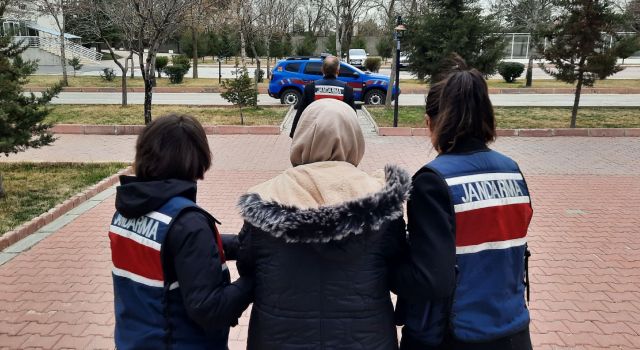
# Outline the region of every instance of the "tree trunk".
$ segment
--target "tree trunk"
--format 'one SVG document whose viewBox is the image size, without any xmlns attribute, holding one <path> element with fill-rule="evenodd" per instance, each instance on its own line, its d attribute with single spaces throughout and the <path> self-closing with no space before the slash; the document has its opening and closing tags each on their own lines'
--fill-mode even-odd
<svg viewBox="0 0 640 350">
<path fill-rule="evenodd" d="M 577 115 L 578 111 L 581 92 L 584 76 L 583 68 L 582 67 L 584 63 L 584 59 L 582 58 L 581 63 L 579 70 L 578 80 L 575 93 L 574 106 L 573 104 L 571 119 L 570 128 L 576 128 Z"/>
<path fill-rule="evenodd" d="M 260 74 L 261 64 L 260 60 L 257 56 L 257 50 L 255 49 L 255 45 L 252 41 L 251 47 L 252 51 L 254 57 L 256 57 L 256 63 L 257 67 L 254 76 L 255 88 L 258 89 L 258 83 Z"/>
<path fill-rule="evenodd" d="M 527 68 L 526 77 L 526 82 L 525 86 L 528 88 L 532 86 L 532 81 L 533 61 L 533 57 L 529 57 Z"/>
<path fill-rule="evenodd" d="M 154 69 L 155 53 L 157 49 L 158 44 L 153 44 L 149 49 L 147 55 L 146 62 L 143 58 L 144 49 L 140 50 L 139 55 L 139 61 L 143 79 L 145 87 L 144 108 L 144 114 L 145 124 L 149 124 L 152 120 L 151 107 L 152 109 L 152 100 L 154 77 L 153 79 L 152 69 Z"/>
<path fill-rule="evenodd" d="M 125 64 L 124 68 L 121 68 L 122 72 L 122 79 L 121 86 L 122 92 L 121 90 L 122 95 L 122 99 L 121 103 L 122 107 L 123 107 L 127 106 L 128 102 L 127 83 L 128 60 L 125 60 Z"/>
<path fill-rule="evenodd" d="M 59 40 L 61 41 L 60 45 L 61 57 L 61 62 L 63 76 L 62 83 L 65 87 L 69 85 L 68 82 L 67 67 L 66 52 L 65 44 L 64 33 L 61 33 L 60 37 L 59 35 Z"/>
<path fill-rule="evenodd" d="M 242 30 L 240 30 L 240 51 L 241 61 L 243 66 L 245 65 L 246 55 L 246 44 L 245 40 L 244 31 Z"/>
<path fill-rule="evenodd" d="M 144 80 L 145 86 L 144 109 L 144 114 L 145 124 L 147 124 L 151 123 L 152 119 L 151 109 L 152 105 L 152 95 L 153 87 L 152 83 L 150 79 L 146 79 Z"/>
<path fill-rule="evenodd" d="M 135 77 L 135 66 L 133 58 L 133 51 L 131 51 L 129 57 L 126 59 L 129 60 L 130 58 L 131 62 L 131 79 L 134 79 Z"/>
<path fill-rule="evenodd" d="M 6 196 L 6 192 L 4 187 L 2 174 L 0 174 L 0 199 L 5 197 Z"/>
<path fill-rule="evenodd" d="M 391 73 L 389 81 L 389 86 L 387 87 L 387 91 L 385 103 L 385 108 L 390 109 L 392 104 L 392 98 L 393 88 L 395 84 L 396 68 L 395 59 L 396 61 L 396 53 L 397 51 L 394 46 L 392 55 L 391 68 Z"/>
<path fill-rule="evenodd" d="M 193 25 L 192 30 L 192 58 L 193 62 L 192 66 L 193 79 L 197 79 L 198 77 L 198 45 L 197 43 L 198 37 L 196 28 Z"/>
<path fill-rule="evenodd" d="M 341 31 L 340 26 L 337 26 L 336 35 L 336 55 L 341 61 L 342 57 L 342 49 L 340 37 L 341 35 Z"/>
<path fill-rule="evenodd" d="M 270 65 L 270 59 L 271 55 L 270 50 L 270 38 L 267 38 L 266 41 L 267 61 L 266 59 L 266 75 L 268 80 L 272 79 L 271 78 Z"/>
</svg>

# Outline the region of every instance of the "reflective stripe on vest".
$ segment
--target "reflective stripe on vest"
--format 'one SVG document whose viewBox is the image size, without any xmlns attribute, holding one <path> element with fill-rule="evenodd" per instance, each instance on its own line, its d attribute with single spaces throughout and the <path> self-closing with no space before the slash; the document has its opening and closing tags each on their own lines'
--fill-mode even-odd
<svg viewBox="0 0 640 350">
<path fill-rule="evenodd" d="M 456 227 L 457 283 L 450 314 L 450 326 L 456 338 L 463 341 L 474 342 L 488 341 L 513 334 L 525 328 L 529 322 L 529 313 L 525 303 L 524 264 L 527 231 L 532 215 L 532 211 L 528 188 L 517 164 L 509 158 L 497 152 L 488 150 L 471 154 L 440 155 L 426 166 L 441 175 L 448 185 L 455 213 Z"/>
<path fill-rule="evenodd" d="M 175 197 L 157 210 L 138 218 L 126 218 L 118 212 L 114 214 L 109 231 L 112 255 L 116 326 L 115 331 L 115 340 L 117 349 L 155 348 L 162 349 L 171 345 L 189 348 L 215 348 L 226 349 L 227 331 L 222 329 L 220 334 L 207 334 L 188 317 L 179 289 L 179 284 L 175 281 L 170 284 L 165 279 L 161 254 L 163 245 L 174 218 L 187 208 L 198 210 L 209 216 L 193 202 L 183 197 Z M 215 232 L 218 251 L 225 271 L 224 256 L 221 240 L 215 225 L 211 220 L 212 228 Z"/>
<path fill-rule="evenodd" d="M 325 98 L 329 98 L 336 99 L 342 101 L 344 100 L 344 92 L 345 88 L 341 86 L 327 85 L 315 85 L 315 91 L 314 100 L 324 99 Z"/>
</svg>

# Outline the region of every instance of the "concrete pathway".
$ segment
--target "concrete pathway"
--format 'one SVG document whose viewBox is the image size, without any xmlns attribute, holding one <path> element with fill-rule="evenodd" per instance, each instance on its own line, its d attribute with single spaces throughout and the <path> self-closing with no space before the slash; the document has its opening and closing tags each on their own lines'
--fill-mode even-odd
<svg viewBox="0 0 640 350">
<path fill-rule="evenodd" d="M 528 180 L 533 197 L 534 217 L 530 230 L 532 293 L 530 307 L 533 320 L 531 326 L 535 349 L 640 349 L 640 242 L 638 238 L 640 223 L 640 138 L 557 138 L 500 138 L 494 147 L 518 160 Z M 96 205 L 69 222 L 64 222 L 49 236 L 33 247 L 0 266 L 0 349 L 42 348 L 47 349 L 113 349 L 113 296 L 110 273 L 111 265 L 107 230 L 115 201 L 111 191 L 91 202 Z M 289 138 L 285 136 L 234 136 L 216 135 L 209 138 L 214 156 L 214 166 L 199 185 L 199 203 L 223 221 L 222 232 L 237 232 L 242 223 L 234 203 L 247 188 L 271 177 L 288 167 Z M 131 136 L 102 136 L 62 135 L 53 146 L 0 159 L 4 161 L 89 161 L 132 160 L 135 138 Z M 413 172 L 436 155 L 423 137 L 386 137 L 368 136 L 367 149 L 361 168 L 370 172 L 378 170 L 386 163 L 396 163 Z M 243 349 L 248 332 L 248 311 L 231 332 L 230 349 Z M 231 264 L 231 272 L 237 277 L 236 268 Z"/>
<path fill-rule="evenodd" d="M 574 95 L 570 94 L 498 94 L 490 96 L 494 106 L 573 106 Z M 222 98 L 219 93 L 153 93 L 153 104 L 172 105 L 231 105 Z M 62 92 L 52 103 L 57 104 L 121 104 L 121 93 Z M 636 107 L 640 106 L 640 94 L 586 94 L 581 97 L 580 106 L 605 106 Z M 401 106 L 423 106 L 425 96 L 421 94 L 401 94 L 399 102 Z M 259 105 L 280 105 L 280 101 L 265 94 L 260 94 L 258 100 Z M 144 93 L 128 93 L 129 104 L 144 104 Z"/>
</svg>

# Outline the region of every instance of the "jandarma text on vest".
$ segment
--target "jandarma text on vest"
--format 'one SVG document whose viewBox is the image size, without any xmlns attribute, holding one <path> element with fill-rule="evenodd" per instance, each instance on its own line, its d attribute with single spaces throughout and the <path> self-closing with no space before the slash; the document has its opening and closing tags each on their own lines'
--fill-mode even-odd
<svg viewBox="0 0 640 350">
<path fill-rule="evenodd" d="M 135 232 L 137 234 L 153 240 L 157 240 L 157 232 L 159 227 L 159 223 L 160 222 L 146 216 L 135 218 L 128 219 L 119 214 L 114 220 L 113 225 Z"/>
<path fill-rule="evenodd" d="M 491 180 L 487 181 L 480 181 L 461 184 L 464 191 L 464 195 L 461 199 L 463 203 L 493 199 L 524 196 L 524 194 L 520 186 L 516 180 Z"/>
</svg>

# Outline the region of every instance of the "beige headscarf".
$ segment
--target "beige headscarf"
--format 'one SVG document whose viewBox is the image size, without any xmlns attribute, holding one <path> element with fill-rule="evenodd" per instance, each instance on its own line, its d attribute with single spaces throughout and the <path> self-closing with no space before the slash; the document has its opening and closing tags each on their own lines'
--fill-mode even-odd
<svg viewBox="0 0 640 350">
<path fill-rule="evenodd" d="M 291 164 L 295 166 L 326 161 L 345 161 L 357 167 L 364 156 L 365 148 L 364 137 L 355 112 L 348 104 L 332 99 L 321 99 L 310 104 L 302 114 L 294 135 L 290 155 Z"/>
</svg>

